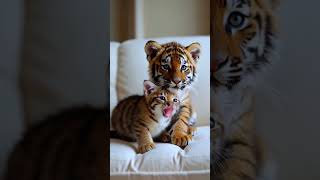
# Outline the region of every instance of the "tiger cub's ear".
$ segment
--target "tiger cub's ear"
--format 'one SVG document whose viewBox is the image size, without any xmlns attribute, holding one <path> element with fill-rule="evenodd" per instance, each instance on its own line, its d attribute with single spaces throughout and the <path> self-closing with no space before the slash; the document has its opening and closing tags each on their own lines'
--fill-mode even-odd
<svg viewBox="0 0 320 180">
<path fill-rule="evenodd" d="M 187 51 L 191 54 L 192 57 L 195 61 L 196 63 L 198 60 L 200 55 L 201 49 L 201 47 L 199 43 L 194 43 L 190 44 L 190 45 L 186 47 Z"/>
<path fill-rule="evenodd" d="M 157 86 L 155 84 L 148 80 L 144 80 L 144 84 L 143 82 L 144 88 L 144 95 L 147 96 L 153 92 L 156 91 Z"/>
<path fill-rule="evenodd" d="M 280 0 L 272 0 L 272 6 L 273 10 L 277 9 L 280 5 Z"/>
<path fill-rule="evenodd" d="M 268 0 L 267 2 L 269 6 L 272 10 L 277 10 L 279 8 L 280 4 L 280 0 Z"/>
<path fill-rule="evenodd" d="M 161 48 L 161 45 L 155 41 L 149 40 L 151 41 L 148 41 L 145 45 L 145 52 L 147 56 L 148 61 L 152 60 L 157 54 Z"/>
</svg>

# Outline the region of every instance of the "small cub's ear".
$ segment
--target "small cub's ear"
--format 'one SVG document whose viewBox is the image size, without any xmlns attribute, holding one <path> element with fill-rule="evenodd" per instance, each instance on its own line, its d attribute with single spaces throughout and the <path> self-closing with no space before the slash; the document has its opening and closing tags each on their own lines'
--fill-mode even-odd
<svg viewBox="0 0 320 180">
<path fill-rule="evenodd" d="M 148 41 L 145 45 L 145 52 L 147 56 L 148 61 L 152 60 L 157 54 L 161 48 L 161 45 L 155 41 L 149 40 L 151 41 Z"/>
<path fill-rule="evenodd" d="M 196 62 L 198 61 L 200 55 L 201 49 L 201 47 L 199 43 L 193 43 L 186 47 L 187 50 L 191 55 Z"/>
<path fill-rule="evenodd" d="M 146 96 L 155 91 L 157 87 L 155 84 L 148 80 L 145 80 L 143 84 L 144 86 L 144 95 Z"/>
</svg>

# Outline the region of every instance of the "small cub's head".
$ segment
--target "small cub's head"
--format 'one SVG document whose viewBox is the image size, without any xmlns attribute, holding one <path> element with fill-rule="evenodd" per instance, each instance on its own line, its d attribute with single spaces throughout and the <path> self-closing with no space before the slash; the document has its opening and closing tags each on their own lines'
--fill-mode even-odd
<svg viewBox="0 0 320 180">
<path fill-rule="evenodd" d="M 146 80 L 144 82 L 144 93 L 146 100 L 147 104 L 151 110 L 161 115 L 166 118 L 170 118 L 175 114 L 178 109 L 180 105 L 180 98 L 182 97 L 181 92 L 180 90 L 172 91 L 156 85 L 150 81 Z"/>
</svg>

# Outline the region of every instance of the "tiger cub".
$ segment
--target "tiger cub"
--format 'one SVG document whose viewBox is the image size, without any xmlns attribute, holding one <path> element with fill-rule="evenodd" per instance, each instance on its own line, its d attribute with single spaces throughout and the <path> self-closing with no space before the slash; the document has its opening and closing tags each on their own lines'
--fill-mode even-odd
<svg viewBox="0 0 320 180">
<path fill-rule="evenodd" d="M 210 108 L 212 116 L 211 123 L 211 149 L 212 153 L 211 166 L 211 176 L 216 180 L 270 179 L 274 179 L 275 169 L 274 162 L 260 135 L 256 130 L 255 104 L 255 100 L 257 81 L 261 77 L 260 72 L 269 69 L 265 67 L 273 64 L 277 53 L 278 26 L 276 14 L 278 4 L 278 0 L 218 0 L 210 4 L 211 8 L 211 36 L 216 38 L 211 38 L 211 49 L 211 70 L 211 104 Z"/>
<path fill-rule="evenodd" d="M 117 106 L 113 110 L 111 118 L 112 125 L 115 130 L 117 134 L 124 138 L 128 138 L 138 142 L 138 153 L 144 153 L 151 150 L 155 148 L 153 138 L 161 137 L 160 139 L 164 142 L 168 142 L 171 138 L 165 129 L 166 129 L 170 123 L 173 116 L 179 108 L 180 105 L 179 94 L 180 91 L 170 91 L 163 87 L 157 86 L 150 81 L 145 80 L 143 84 L 144 86 L 144 96 L 134 95 L 136 96 L 131 96 L 119 102 Z"/>
</svg>

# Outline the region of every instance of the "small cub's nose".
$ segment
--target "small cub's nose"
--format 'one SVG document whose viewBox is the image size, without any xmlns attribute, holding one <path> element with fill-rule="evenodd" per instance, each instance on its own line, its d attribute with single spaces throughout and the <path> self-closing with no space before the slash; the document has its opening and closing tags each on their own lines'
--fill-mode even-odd
<svg viewBox="0 0 320 180">
<path fill-rule="evenodd" d="M 179 78 L 174 78 L 173 81 L 175 84 L 179 84 L 181 81 L 181 79 Z"/>
</svg>

